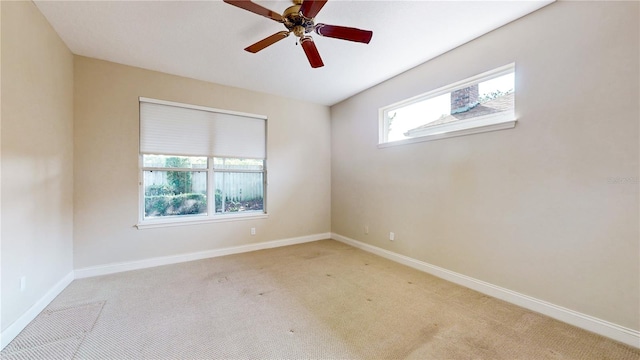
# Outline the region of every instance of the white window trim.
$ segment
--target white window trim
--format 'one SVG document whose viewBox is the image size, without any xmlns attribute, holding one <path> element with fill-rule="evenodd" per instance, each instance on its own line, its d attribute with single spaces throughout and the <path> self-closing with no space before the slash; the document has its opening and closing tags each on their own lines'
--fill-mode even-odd
<svg viewBox="0 0 640 360">
<path fill-rule="evenodd" d="M 395 146 L 442 139 L 499 130 L 514 128 L 517 122 L 515 111 L 511 112 L 497 114 L 491 114 L 457 122 L 437 125 L 426 128 L 420 132 L 422 135 L 411 138 L 394 141 L 388 141 L 387 136 L 388 120 L 385 113 L 423 101 L 470 86 L 483 81 L 487 81 L 507 74 L 515 71 L 515 62 L 493 70 L 482 73 L 440 88 L 401 101 L 379 109 L 379 139 L 378 148 L 383 148 Z"/>
<path fill-rule="evenodd" d="M 144 218 L 145 201 L 144 190 L 144 171 L 149 168 L 143 167 L 143 155 L 139 154 L 139 216 L 138 223 L 134 226 L 138 229 L 143 229 L 201 224 L 232 221 L 262 219 L 266 219 L 268 216 L 266 205 L 266 191 L 267 193 L 266 169 L 262 170 L 264 178 L 263 211 L 255 211 L 215 213 L 214 202 L 209 199 L 209 194 L 207 194 L 207 215 L 185 215 L 151 218 Z M 213 182 L 213 175 L 215 171 L 213 168 L 212 157 L 209 157 L 207 168 L 198 168 L 188 169 L 191 171 L 205 171 L 209 173 L 208 180 L 207 189 L 214 189 Z M 172 168 L 161 168 L 160 171 L 172 171 Z M 243 171 L 246 172 L 261 173 L 257 171 Z M 212 199 L 215 200 L 215 193 Z"/>
<path fill-rule="evenodd" d="M 498 116 L 494 115 L 488 115 L 454 123 L 455 124 L 442 124 L 427 128 L 420 133 L 424 134 L 413 138 L 377 144 L 378 148 L 383 148 L 420 142 L 431 141 L 454 137 L 514 128 L 517 122 L 514 113 L 502 114 Z"/>
<path fill-rule="evenodd" d="M 247 220 L 264 219 L 268 219 L 268 214 L 261 212 L 244 212 L 242 213 L 227 214 L 215 217 L 207 217 L 196 215 L 187 216 L 183 215 L 179 218 L 148 219 L 141 223 L 136 224 L 135 227 L 141 230 L 146 229 L 192 225 L 212 223 Z"/>
<path fill-rule="evenodd" d="M 139 163 L 138 167 L 139 171 L 139 189 L 138 220 L 134 227 L 140 230 L 147 229 L 201 224 L 234 221 L 264 219 L 268 219 L 267 204 L 268 183 L 267 172 L 267 157 L 264 158 L 264 166 L 262 171 L 263 177 L 263 210 L 216 214 L 214 209 L 215 203 L 209 199 L 209 194 L 207 194 L 207 215 L 185 215 L 156 218 L 144 218 L 145 201 L 144 196 L 144 176 L 143 155 L 139 153 Z M 191 109 L 208 111 L 254 118 L 268 121 L 268 117 L 263 115 L 226 110 L 209 107 L 143 97 L 138 97 L 139 102 L 145 102 Z M 193 171 L 207 171 L 209 174 L 207 188 L 215 190 L 213 184 L 213 156 L 208 156 L 208 167 L 200 169 L 189 169 Z M 265 147 L 266 147 L 268 136 L 268 128 L 265 128 Z M 172 171 L 169 167 L 161 171 Z M 213 200 L 215 200 L 215 194 L 213 194 Z"/>
</svg>

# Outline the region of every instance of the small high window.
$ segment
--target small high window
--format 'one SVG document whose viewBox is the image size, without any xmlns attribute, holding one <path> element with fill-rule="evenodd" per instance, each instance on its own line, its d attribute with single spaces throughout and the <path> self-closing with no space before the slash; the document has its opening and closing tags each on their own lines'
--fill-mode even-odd
<svg viewBox="0 0 640 360">
<path fill-rule="evenodd" d="M 511 64 L 506 66 L 478 75 L 380 109 L 380 146 L 385 146 L 431 140 L 515 127 L 515 65 Z"/>
</svg>

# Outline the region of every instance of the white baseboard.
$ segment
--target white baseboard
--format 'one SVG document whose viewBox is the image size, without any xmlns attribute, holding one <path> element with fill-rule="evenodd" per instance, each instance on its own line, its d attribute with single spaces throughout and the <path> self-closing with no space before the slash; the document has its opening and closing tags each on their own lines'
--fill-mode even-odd
<svg viewBox="0 0 640 360">
<path fill-rule="evenodd" d="M 26 312 L 16 321 L 0 334 L 0 350 L 4 349 L 39 313 L 75 279 L 97 276 L 164 265 L 247 252 L 304 243 L 332 238 L 330 233 L 323 233 L 311 235 L 271 241 L 225 248 L 186 254 L 154 258 L 136 261 L 96 266 L 78 269 L 69 273 L 55 285 L 39 300 Z"/>
<path fill-rule="evenodd" d="M 138 261 L 111 264 L 78 269 L 68 274 L 55 285 L 36 303 L 16 321 L 0 334 L 0 350 L 6 346 L 58 295 L 76 278 L 77 279 L 190 261 L 297 244 L 326 239 L 330 238 L 413 268 L 494 297 L 545 315 L 640 349 L 640 331 L 631 329 L 541 300 L 464 275 L 402 255 L 355 240 L 335 233 L 323 233 L 306 236 L 238 246 L 193 253 L 147 259 Z"/>
<path fill-rule="evenodd" d="M 135 261 L 109 264 L 76 269 L 75 274 L 76 279 L 98 276 L 122 272 L 178 263 L 204 259 L 259 250 L 291 245 L 332 238 L 330 233 L 321 233 L 312 235 L 257 243 L 191 253 L 160 257 L 153 258 Z"/>
<path fill-rule="evenodd" d="M 21 316 L 17 320 L 1 333 L 0 338 L 0 350 L 5 348 L 19 333 L 45 309 L 47 305 L 67 287 L 74 279 L 73 270 L 57 283 L 39 300 Z"/>
<path fill-rule="evenodd" d="M 331 238 L 344 243 L 374 254 L 466 287 L 491 296 L 514 304 L 586 330 L 612 339 L 640 349 L 640 331 L 631 329 L 569 309 L 504 288 L 464 275 L 424 262 L 374 246 L 335 233 L 331 233 Z"/>
</svg>

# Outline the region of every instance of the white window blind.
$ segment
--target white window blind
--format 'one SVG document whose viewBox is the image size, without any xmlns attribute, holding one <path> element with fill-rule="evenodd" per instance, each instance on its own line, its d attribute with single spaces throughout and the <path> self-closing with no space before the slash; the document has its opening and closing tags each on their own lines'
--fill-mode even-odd
<svg viewBox="0 0 640 360">
<path fill-rule="evenodd" d="M 196 156 L 208 156 L 264 159 L 266 155 L 266 117 L 224 111 L 202 107 L 143 98 L 140 98 L 140 152 L 144 154 L 154 154 Z"/>
</svg>

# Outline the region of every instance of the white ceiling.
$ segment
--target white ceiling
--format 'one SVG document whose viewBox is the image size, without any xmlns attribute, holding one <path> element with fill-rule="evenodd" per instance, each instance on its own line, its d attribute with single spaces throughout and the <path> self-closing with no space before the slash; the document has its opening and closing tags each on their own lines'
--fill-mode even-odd
<svg viewBox="0 0 640 360">
<path fill-rule="evenodd" d="M 373 37 L 369 45 L 312 35 L 326 66 L 312 70 L 295 36 L 291 36 L 256 54 L 245 52 L 244 47 L 286 28 L 281 24 L 219 1 L 48 1 L 36 0 L 35 3 L 73 53 L 85 56 L 206 81 L 289 97 L 326 105 L 332 105 L 546 5 L 554 0 L 523 1 L 364 1 L 329 0 L 316 18 L 316 22 L 373 30 Z M 291 1 L 257 1 L 258 4 L 280 13 L 291 5 Z"/>
</svg>

